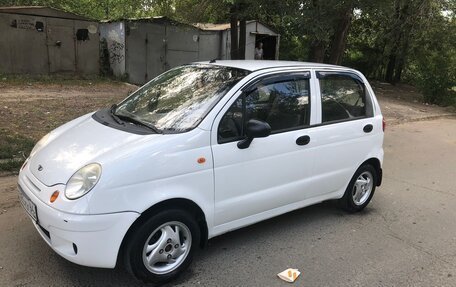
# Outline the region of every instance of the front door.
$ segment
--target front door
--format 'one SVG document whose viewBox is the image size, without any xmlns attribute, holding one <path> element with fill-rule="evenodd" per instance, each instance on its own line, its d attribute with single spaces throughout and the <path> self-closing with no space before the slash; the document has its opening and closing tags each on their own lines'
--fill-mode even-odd
<svg viewBox="0 0 456 287">
<path fill-rule="evenodd" d="M 248 224 L 272 216 L 274 212 L 278 214 L 289 205 L 305 199 L 308 182 L 314 160 L 311 143 L 305 142 L 311 131 L 305 128 L 310 124 L 310 90 L 309 79 L 310 73 L 302 72 L 291 75 L 277 75 L 264 78 L 259 82 L 239 93 L 214 121 L 213 132 L 217 134 L 212 145 L 214 161 L 215 185 L 215 226 L 219 226 L 226 224 L 224 228 Z M 251 119 L 267 122 L 271 127 L 271 134 L 267 137 L 254 139 L 250 146 L 245 149 L 238 148 L 237 143 L 244 138 L 246 122 Z M 272 213 L 264 214 L 271 209 Z"/>
</svg>

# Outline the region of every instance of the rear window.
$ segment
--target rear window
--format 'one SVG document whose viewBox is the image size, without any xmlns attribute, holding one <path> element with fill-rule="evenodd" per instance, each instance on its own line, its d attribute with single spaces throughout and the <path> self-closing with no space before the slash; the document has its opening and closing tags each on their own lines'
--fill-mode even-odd
<svg viewBox="0 0 456 287">
<path fill-rule="evenodd" d="M 348 75 L 340 74 L 333 74 L 320 77 L 320 85 L 322 105 L 322 121 L 323 123 L 335 121 L 341 121 L 365 117 L 368 115 L 366 92 L 364 84 L 355 78 Z"/>
</svg>

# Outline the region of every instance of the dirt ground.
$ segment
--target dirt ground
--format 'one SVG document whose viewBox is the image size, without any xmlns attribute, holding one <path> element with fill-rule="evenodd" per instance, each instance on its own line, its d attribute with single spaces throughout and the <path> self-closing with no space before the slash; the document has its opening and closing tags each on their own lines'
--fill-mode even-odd
<svg viewBox="0 0 456 287">
<path fill-rule="evenodd" d="M 53 129 L 70 120 L 87 113 L 118 102 L 137 88 L 136 86 L 120 82 L 81 81 L 57 83 L 57 84 L 35 82 L 27 83 L 13 83 L 15 84 L 3 83 L 0 82 L 0 130 L 10 133 L 19 133 L 37 140 Z"/>
<path fill-rule="evenodd" d="M 404 84 L 392 85 L 387 83 L 373 82 L 372 85 L 381 107 L 382 113 L 386 120 L 388 125 L 393 125 L 413 121 L 443 117 L 455 115 L 456 111 L 454 107 L 442 107 L 423 103 L 422 96 L 415 87 Z"/>
<path fill-rule="evenodd" d="M 41 137 L 62 124 L 89 112 L 117 103 L 138 87 L 125 83 L 106 80 L 61 80 L 41 82 L 37 81 L 10 81 L 0 80 L 0 176 L 13 173 L 18 170 L 26 156 L 35 144 Z"/>
</svg>

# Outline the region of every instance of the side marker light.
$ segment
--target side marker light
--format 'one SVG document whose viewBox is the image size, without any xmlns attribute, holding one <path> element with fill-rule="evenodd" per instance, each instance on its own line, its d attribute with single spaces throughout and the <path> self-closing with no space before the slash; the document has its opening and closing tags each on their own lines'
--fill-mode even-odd
<svg viewBox="0 0 456 287">
<path fill-rule="evenodd" d="M 51 196 L 50 198 L 50 202 L 52 203 L 57 199 L 59 195 L 59 191 L 54 191 Z"/>
</svg>

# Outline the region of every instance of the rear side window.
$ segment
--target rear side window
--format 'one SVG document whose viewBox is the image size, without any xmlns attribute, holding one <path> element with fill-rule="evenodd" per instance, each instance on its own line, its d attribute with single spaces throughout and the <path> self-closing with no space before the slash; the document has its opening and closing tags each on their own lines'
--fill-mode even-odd
<svg viewBox="0 0 456 287">
<path fill-rule="evenodd" d="M 368 103 L 367 103 L 365 86 L 361 81 L 351 76 L 344 74 L 330 74 L 319 77 L 322 105 L 322 121 L 323 123 L 335 121 L 340 121 L 349 120 L 369 116 L 373 113 L 366 108 L 372 106 Z"/>
<path fill-rule="evenodd" d="M 244 128 L 246 124 L 250 119 L 254 119 L 266 122 L 271 126 L 271 133 L 276 133 L 301 128 L 309 125 L 310 117 L 310 99 L 309 78 L 289 79 L 291 78 L 271 82 L 260 82 L 252 89 L 240 96 L 232 105 L 221 120 L 218 130 L 218 139 L 219 143 L 232 141 L 244 138 Z"/>
</svg>

